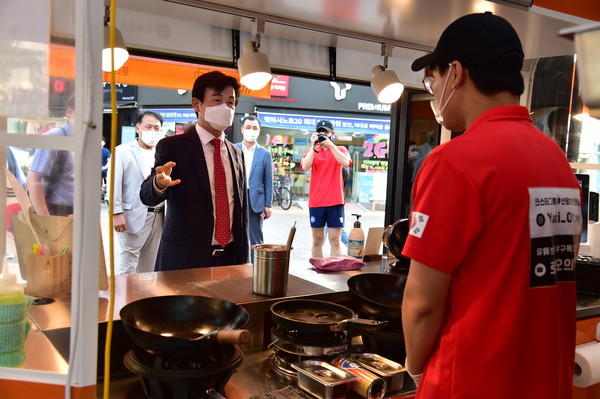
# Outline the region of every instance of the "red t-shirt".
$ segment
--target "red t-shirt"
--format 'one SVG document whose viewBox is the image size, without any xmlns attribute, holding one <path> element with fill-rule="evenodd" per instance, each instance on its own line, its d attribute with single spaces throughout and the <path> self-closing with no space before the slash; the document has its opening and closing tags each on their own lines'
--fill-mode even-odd
<svg viewBox="0 0 600 399">
<path fill-rule="evenodd" d="M 447 399 L 453 398 L 494 399 L 524 398 L 565 399 L 571 397 L 576 325 L 576 304 L 574 274 L 574 259 L 578 246 L 581 227 L 580 188 L 564 154 L 556 144 L 533 126 L 527 109 L 518 105 L 492 108 L 479 116 L 462 135 L 437 148 L 426 158 L 414 184 L 410 233 L 403 251 L 404 255 L 440 271 L 453 273 L 440 336 L 427 365 L 416 398 Z"/>
<path fill-rule="evenodd" d="M 339 205 L 344 204 L 344 186 L 342 172 L 342 167 L 329 149 L 321 148 L 318 153 L 314 154 L 310 179 L 309 200 L 308 207 L 321 207 Z M 342 146 L 336 146 L 339 150 L 350 158 L 348 150 Z M 311 148 L 305 152 L 303 159 L 308 152 L 314 150 Z M 351 161 L 348 166 L 353 166 Z"/>
</svg>

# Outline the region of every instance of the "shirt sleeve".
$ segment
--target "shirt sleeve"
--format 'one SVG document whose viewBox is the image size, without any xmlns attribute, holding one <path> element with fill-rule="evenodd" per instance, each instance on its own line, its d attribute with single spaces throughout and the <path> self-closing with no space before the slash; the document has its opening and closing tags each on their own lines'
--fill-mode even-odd
<svg viewBox="0 0 600 399">
<path fill-rule="evenodd" d="M 352 159 L 347 148 L 343 146 L 338 146 L 337 148 L 343 153 L 347 155 L 348 155 L 350 162 L 348 166 L 349 167 L 353 166 Z"/>
<path fill-rule="evenodd" d="M 56 150 L 44 149 L 38 149 L 34 152 L 34 156 L 31 165 L 30 170 L 34 171 L 44 176 L 48 176 L 52 170 L 52 166 L 54 163 L 58 152 Z"/>
<path fill-rule="evenodd" d="M 302 157 L 302 160 L 305 158 L 308 153 L 308 152 L 312 150 L 312 146 L 311 148 L 307 149 Z M 301 170 L 303 170 L 302 166 L 302 162 L 301 162 L 299 166 Z"/>
<path fill-rule="evenodd" d="M 402 254 L 435 269 L 445 272 L 453 272 L 470 249 L 475 238 L 482 227 L 482 218 L 480 193 L 464 166 L 440 156 L 436 153 L 429 155 L 424 161 L 413 187 L 414 202 L 411 213 L 411 223 L 409 233 Z"/>
</svg>

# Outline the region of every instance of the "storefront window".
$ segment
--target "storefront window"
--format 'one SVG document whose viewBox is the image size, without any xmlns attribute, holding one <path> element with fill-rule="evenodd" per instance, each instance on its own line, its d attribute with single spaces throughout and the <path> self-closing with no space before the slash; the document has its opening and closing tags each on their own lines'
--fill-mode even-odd
<svg viewBox="0 0 600 399">
<path fill-rule="evenodd" d="M 288 177 L 292 193 L 296 198 L 307 200 L 309 192 L 310 173 L 300 169 L 300 162 L 310 144 L 310 138 L 318 121 L 322 119 L 331 120 L 336 133 L 331 140 L 337 145 L 346 147 L 351 155 L 353 165 L 345 171 L 345 193 L 347 202 L 359 203 L 364 207 L 370 209 L 382 209 L 385 201 L 387 172 L 388 168 L 388 151 L 390 124 L 389 119 L 346 118 L 337 116 L 321 115 L 305 115 L 289 113 L 285 114 L 280 113 L 258 112 L 258 117 L 261 122 L 263 134 L 259 141 L 273 154 L 274 176 Z"/>
<path fill-rule="evenodd" d="M 77 142 L 84 134 L 76 126 L 75 69 L 76 61 L 75 42 L 72 38 L 64 41 L 69 44 L 57 44 L 53 13 L 66 15 L 60 32 L 65 32 L 74 26 L 74 14 L 66 11 L 74 7 L 69 1 L 56 4 L 49 2 L 40 3 L 27 0 L 3 8 L 2 22 L 8 35 L 1 38 L 0 71 L 0 110 L 0 133 L 3 142 L 0 158 L 6 167 L 7 183 L 3 203 L 5 207 L 1 252 L 4 262 L 0 274 L 14 276 L 34 302 L 19 322 L 2 320 L 3 333 L 11 332 L 10 339 L 3 337 L 0 347 L 0 365 L 9 367 L 63 374 L 68 371 L 69 330 L 58 339 L 66 350 L 60 353 L 55 348 L 56 341 L 47 337 L 57 327 L 69 327 L 70 301 L 73 263 L 80 264 L 72 258 L 73 251 L 74 209 L 77 197 L 75 179 L 78 150 Z M 62 311 L 52 320 L 44 319 L 44 303 L 60 302 Z M 28 324 L 26 328 L 20 329 L 10 327 L 20 322 Z M 21 343 L 18 334 L 23 334 L 26 338 Z M 23 21 L 27 21 L 27 29 L 23 29 Z"/>
<path fill-rule="evenodd" d="M 600 120 L 590 117 L 580 97 L 579 90 L 579 81 L 576 71 L 575 56 L 541 58 L 536 66 L 531 103 L 532 119 L 536 126 L 554 140 L 564 151 L 584 190 L 584 218 L 590 222 L 597 221 L 589 218 L 589 209 L 597 209 L 598 199 L 597 194 L 600 189 Z M 584 224 L 582 241 L 588 241 L 586 224 Z"/>
</svg>

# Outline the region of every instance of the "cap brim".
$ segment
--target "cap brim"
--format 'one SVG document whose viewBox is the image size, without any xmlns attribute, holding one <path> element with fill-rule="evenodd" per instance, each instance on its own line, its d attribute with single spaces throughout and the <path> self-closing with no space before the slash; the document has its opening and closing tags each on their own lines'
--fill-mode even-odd
<svg viewBox="0 0 600 399">
<path fill-rule="evenodd" d="M 431 64 L 437 57 L 437 55 L 433 52 L 419 58 L 412 63 L 411 67 L 412 71 L 416 72 L 421 70 L 425 68 Z"/>
<path fill-rule="evenodd" d="M 329 132 L 333 131 L 334 130 L 330 128 L 325 126 L 321 126 L 316 129 L 318 133 L 319 130 L 325 130 Z"/>
</svg>

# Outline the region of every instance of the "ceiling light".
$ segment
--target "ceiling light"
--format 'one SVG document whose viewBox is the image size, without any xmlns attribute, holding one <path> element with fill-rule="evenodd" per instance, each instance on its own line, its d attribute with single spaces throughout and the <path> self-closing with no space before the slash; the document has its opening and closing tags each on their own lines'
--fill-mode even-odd
<svg viewBox="0 0 600 399">
<path fill-rule="evenodd" d="M 238 69 L 240 76 L 240 82 L 245 86 L 251 90 L 259 90 L 265 87 L 271 81 L 272 77 L 270 65 L 267 55 L 258 52 L 260 45 L 260 36 L 264 31 L 264 21 L 255 19 L 253 22 L 253 32 L 255 35 L 255 41 L 249 41 L 244 43 L 243 47 L 244 55 L 238 59 Z"/>
<path fill-rule="evenodd" d="M 382 44 L 382 56 L 384 56 L 384 65 L 382 66 L 378 65 L 372 68 L 372 72 L 374 76 L 371 82 L 371 86 L 377 98 L 380 103 L 392 103 L 397 101 L 400 97 L 404 89 L 404 85 L 400 81 L 394 71 L 386 70 L 387 66 L 387 61 L 393 49 L 392 44 Z"/>
<path fill-rule="evenodd" d="M 112 68 L 111 61 L 110 31 L 108 24 L 110 20 L 109 13 L 109 7 L 105 7 L 104 30 L 104 43 L 102 53 L 102 70 L 106 72 L 111 72 Z M 114 66 L 115 70 L 119 70 L 127 60 L 129 58 L 129 54 L 120 30 L 115 27 L 114 32 L 115 37 L 114 40 Z"/>
</svg>

